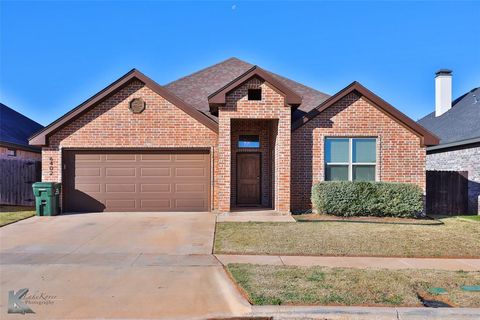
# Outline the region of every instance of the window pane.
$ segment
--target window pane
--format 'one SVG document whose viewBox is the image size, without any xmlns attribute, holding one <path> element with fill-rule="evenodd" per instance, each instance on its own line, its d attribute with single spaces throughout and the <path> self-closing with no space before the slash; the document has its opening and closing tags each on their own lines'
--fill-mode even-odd
<svg viewBox="0 0 480 320">
<path fill-rule="evenodd" d="M 376 162 L 376 139 L 353 139 L 353 163 L 372 163 Z"/>
<path fill-rule="evenodd" d="M 259 136 L 257 135 L 240 135 L 238 144 L 239 148 L 260 148 Z"/>
<path fill-rule="evenodd" d="M 348 181 L 348 166 L 346 165 L 327 165 L 326 172 L 326 181 Z"/>
<path fill-rule="evenodd" d="M 331 163 L 349 163 L 349 139 L 337 139 L 327 138 L 325 144 L 326 162 Z"/>
<path fill-rule="evenodd" d="M 375 181 L 375 166 L 371 165 L 370 166 L 364 165 L 354 165 L 353 168 L 353 180 L 356 181 Z"/>
</svg>

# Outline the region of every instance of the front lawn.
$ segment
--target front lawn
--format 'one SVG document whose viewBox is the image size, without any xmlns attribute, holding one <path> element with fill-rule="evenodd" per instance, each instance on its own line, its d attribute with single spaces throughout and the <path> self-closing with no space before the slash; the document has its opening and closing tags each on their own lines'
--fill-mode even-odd
<svg viewBox="0 0 480 320">
<path fill-rule="evenodd" d="M 0 205 L 0 226 L 3 226 L 35 215 L 35 208 L 31 207 L 18 206 L 14 206 Z"/>
<path fill-rule="evenodd" d="M 352 216 L 348 217 L 320 214 L 307 214 L 293 215 L 293 217 L 296 221 L 303 222 L 328 221 L 351 222 L 377 223 L 388 224 L 398 224 L 405 225 L 403 224 L 418 225 L 440 225 L 444 223 L 438 219 L 426 218 L 410 218 L 388 217 L 364 216 Z"/>
<path fill-rule="evenodd" d="M 237 223 L 231 222 L 217 223 L 215 239 L 215 253 L 258 254 L 348 256 L 383 256 L 426 257 L 480 257 L 480 224 L 455 218 L 446 218 L 443 225 L 408 225 L 346 222 L 328 222 L 324 221 L 288 223 L 267 223 L 257 222 Z"/>
<path fill-rule="evenodd" d="M 345 268 L 277 266 L 242 264 L 229 264 L 226 268 L 254 305 L 264 305 L 293 304 L 306 305 L 348 305 L 383 306 L 423 306 L 417 294 L 425 296 L 429 288 L 440 287 L 447 291 L 447 295 L 429 296 L 459 307 L 480 307 L 480 292 L 469 292 L 461 290 L 460 286 L 480 284 L 480 272 L 465 272 L 426 270 L 353 269 Z"/>
<path fill-rule="evenodd" d="M 462 219 L 476 222 L 480 222 L 480 215 L 470 215 L 468 216 L 458 216 L 459 219 Z"/>
</svg>

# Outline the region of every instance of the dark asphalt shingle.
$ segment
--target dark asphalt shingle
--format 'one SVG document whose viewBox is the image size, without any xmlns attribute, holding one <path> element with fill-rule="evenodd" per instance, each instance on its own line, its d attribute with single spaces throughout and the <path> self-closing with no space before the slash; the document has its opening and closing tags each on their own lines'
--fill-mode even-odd
<svg viewBox="0 0 480 320">
<path fill-rule="evenodd" d="M 440 144 L 450 143 L 475 138 L 480 138 L 480 88 L 476 88 L 458 98 L 452 102 L 452 108 L 440 116 L 435 118 L 435 111 L 417 121 L 418 123 L 436 135 L 440 138 Z"/>
<path fill-rule="evenodd" d="M 0 141 L 5 143 L 18 145 L 27 147 L 32 149 L 36 147 L 29 146 L 28 142 L 28 138 L 34 133 L 39 130 L 43 128 L 43 126 L 27 117 L 8 107 L 2 103 L 0 103 Z"/>
</svg>

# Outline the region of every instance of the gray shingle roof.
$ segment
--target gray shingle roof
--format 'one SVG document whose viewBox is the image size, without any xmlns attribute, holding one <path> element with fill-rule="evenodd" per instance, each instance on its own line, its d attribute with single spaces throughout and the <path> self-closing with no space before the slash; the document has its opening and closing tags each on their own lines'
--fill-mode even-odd
<svg viewBox="0 0 480 320">
<path fill-rule="evenodd" d="M 0 143 L 12 144 L 31 149 L 39 150 L 40 149 L 28 145 L 28 138 L 34 133 L 44 127 L 36 122 L 1 103 L 0 104 Z"/>
<path fill-rule="evenodd" d="M 450 143 L 469 139 L 480 138 L 480 87 L 472 90 L 456 99 L 452 103 L 452 108 L 440 116 L 435 118 L 435 111 L 417 121 L 418 123 L 436 135 L 440 138 L 440 144 Z"/>
<path fill-rule="evenodd" d="M 201 70 L 192 74 L 169 83 L 165 87 L 186 102 L 210 117 L 215 118 L 209 111 L 208 96 L 251 69 L 254 65 L 236 58 L 231 58 L 224 61 Z M 281 76 L 267 71 L 274 77 L 294 91 L 302 97 L 302 103 L 294 113 L 292 120 L 296 120 L 326 100 L 330 96 L 326 94 Z"/>
</svg>

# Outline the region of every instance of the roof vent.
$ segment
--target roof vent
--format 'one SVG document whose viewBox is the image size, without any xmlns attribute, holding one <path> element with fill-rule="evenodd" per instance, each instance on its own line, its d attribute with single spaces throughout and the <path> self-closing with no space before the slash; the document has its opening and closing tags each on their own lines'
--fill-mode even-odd
<svg viewBox="0 0 480 320">
<path fill-rule="evenodd" d="M 436 72 L 435 81 L 435 115 L 436 117 L 440 116 L 452 108 L 452 71 L 447 69 L 442 69 Z"/>
</svg>

